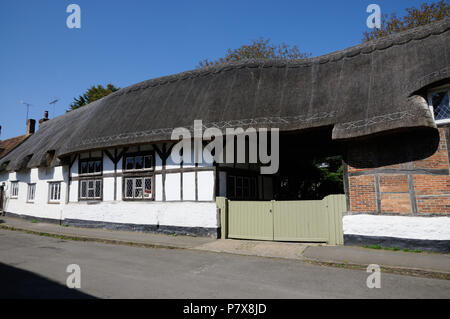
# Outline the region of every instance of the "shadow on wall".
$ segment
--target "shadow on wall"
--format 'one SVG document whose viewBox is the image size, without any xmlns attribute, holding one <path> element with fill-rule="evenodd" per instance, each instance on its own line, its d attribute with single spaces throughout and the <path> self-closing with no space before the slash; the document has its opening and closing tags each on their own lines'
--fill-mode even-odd
<svg viewBox="0 0 450 319">
<path fill-rule="evenodd" d="M 367 138 L 349 142 L 346 143 L 344 161 L 351 166 L 355 168 L 375 168 L 426 159 L 434 154 L 438 149 L 440 140 L 439 131 L 433 128 L 421 127 L 412 131 L 406 130 L 389 134 L 377 135 Z"/>
<path fill-rule="evenodd" d="M 94 299 L 94 297 L 75 289 L 71 289 L 65 286 L 28 271 L 19 269 L 2 263 L 0 263 L 0 278 L 1 282 L 0 299 L 81 299 Z"/>
</svg>

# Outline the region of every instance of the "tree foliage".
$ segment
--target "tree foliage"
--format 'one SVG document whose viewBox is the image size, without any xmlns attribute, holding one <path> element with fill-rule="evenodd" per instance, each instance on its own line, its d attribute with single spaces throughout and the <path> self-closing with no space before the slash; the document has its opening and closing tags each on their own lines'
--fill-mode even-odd
<svg viewBox="0 0 450 319">
<path fill-rule="evenodd" d="M 322 157 L 304 158 L 297 161 L 295 167 L 289 167 L 286 177 L 282 178 L 280 182 L 280 187 L 276 195 L 276 199 L 281 200 L 320 200 L 331 194 L 344 194 L 343 179 L 343 171 L 342 160 L 340 156 L 333 156 L 331 157 Z"/>
<path fill-rule="evenodd" d="M 70 108 L 66 111 L 70 111 L 78 108 L 93 102 L 106 96 L 120 89 L 111 84 L 107 84 L 106 88 L 101 85 L 93 86 L 87 90 L 84 94 L 79 96 L 78 98 L 74 98 L 74 102 L 70 105 Z"/>
<path fill-rule="evenodd" d="M 388 13 L 382 16 L 381 27 L 380 29 L 374 29 L 370 32 L 364 32 L 363 42 L 365 42 L 381 38 L 392 34 L 428 24 L 432 22 L 441 20 L 449 17 L 450 13 L 450 6 L 448 0 L 441 0 L 432 4 L 424 3 L 418 8 L 414 7 L 405 9 L 407 13 L 404 17 L 399 17 L 394 13 L 389 17 Z"/>
<path fill-rule="evenodd" d="M 198 68 L 210 66 L 247 59 L 298 59 L 310 57 L 310 53 L 302 53 L 297 46 L 291 46 L 284 43 L 276 45 L 271 43 L 269 39 L 265 39 L 261 37 L 259 40 L 253 40 L 249 45 L 243 45 L 236 49 L 228 49 L 224 57 L 214 60 L 205 59 L 199 62 Z"/>
</svg>

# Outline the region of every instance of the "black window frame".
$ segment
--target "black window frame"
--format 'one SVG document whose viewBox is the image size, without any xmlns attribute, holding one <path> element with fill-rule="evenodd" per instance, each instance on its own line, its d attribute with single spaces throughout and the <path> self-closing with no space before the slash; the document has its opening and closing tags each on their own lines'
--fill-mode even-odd
<svg viewBox="0 0 450 319">
<path fill-rule="evenodd" d="M 95 176 L 102 175 L 103 173 L 103 158 L 101 157 L 89 157 L 91 158 L 81 159 L 80 159 L 78 164 L 79 168 L 78 172 L 80 176 Z M 89 164 L 92 163 L 93 163 L 95 169 L 97 161 L 98 162 L 100 162 L 100 170 L 98 171 L 93 172 L 89 172 Z M 83 173 L 82 170 L 83 163 L 87 163 L 88 172 L 87 173 Z"/>
<path fill-rule="evenodd" d="M 103 199 L 103 178 L 93 177 L 91 178 L 84 178 L 79 180 L 78 183 L 78 197 L 79 201 L 102 201 Z M 89 188 L 88 183 L 90 182 L 94 182 L 94 186 L 93 191 L 94 189 L 94 197 L 88 196 Z M 100 181 L 100 194 L 97 198 L 95 195 L 96 186 L 95 185 L 96 181 Z M 85 198 L 82 195 L 82 185 L 83 183 L 87 183 L 86 194 Z"/>
<path fill-rule="evenodd" d="M 155 201 L 155 175 L 153 174 L 140 175 L 132 174 L 127 174 L 122 177 L 122 200 L 125 201 Z M 137 179 L 141 179 L 142 181 L 142 197 L 136 197 L 134 192 L 135 188 L 135 180 Z M 144 197 L 145 183 L 145 179 L 150 179 L 151 181 L 151 196 L 149 197 Z M 127 194 L 127 181 L 129 180 L 133 180 L 133 197 L 128 197 Z"/>
<path fill-rule="evenodd" d="M 123 174 L 122 179 L 122 201 L 155 201 L 155 181 L 155 173 L 156 159 L 154 150 L 149 150 L 147 151 L 142 151 L 125 153 L 122 157 L 122 170 Z M 151 197 L 147 198 L 138 198 L 134 197 L 134 193 L 132 198 L 126 196 L 127 184 L 127 179 L 137 179 L 139 178 L 143 179 L 143 184 L 142 188 L 145 189 L 145 178 L 151 178 Z M 127 169 L 126 166 L 127 162 L 127 158 L 134 158 L 134 163 L 136 163 L 136 157 L 142 157 L 143 163 L 143 169 L 137 169 L 135 168 L 131 169 Z M 145 156 L 151 156 L 151 167 L 146 169 L 145 165 Z M 135 182 L 133 182 L 133 191 L 135 188 Z"/>
<path fill-rule="evenodd" d="M 231 174 L 227 173 L 226 182 L 227 198 L 231 200 L 239 200 L 246 201 L 259 200 L 258 175 Z M 240 189 L 239 194 L 238 189 Z"/>
<path fill-rule="evenodd" d="M 128 153 L 124 154 L 122 158 L 122 170 L 124 173 L 143 172 L 154 172 L 156 163 L 155 155 L 155 151 L 153 150 L 149 150 L 151 151 L 144 151 Z M 127 158 L 134 158 L 134 168 L 136 165 L 136 158 L 138 157 L 142 157 L 143 168 L 136 168 L 128 169 L 127 166 Z M 151 167 L 146 169 L 145 164 L 145 157 L 147 156 L 151 156 Z"/>
</svg>

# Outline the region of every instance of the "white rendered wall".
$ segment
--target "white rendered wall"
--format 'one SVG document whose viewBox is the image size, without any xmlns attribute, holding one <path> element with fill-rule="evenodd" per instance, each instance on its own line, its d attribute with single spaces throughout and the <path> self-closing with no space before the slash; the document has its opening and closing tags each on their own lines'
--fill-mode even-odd
<svg viewBox="0 0 450 319">
<path fill-rule="evenodd" d="M 197 174 L 198 188 L 197 186 L 198 196 L 198 200 L 201 201 L 212 201 L 214 198 L 214 172 L 212 171 L 198 171 Z"/>
<path fill-rule="evenodd" d="M 78 201 L 79 183 L 79 158 L 102 157 L 102 152 L 98 151 L 90 153 L 82 153 L 78 158 L 72 158 L 74 161 L 70 169 L 70 175 L 73 179 L 68 186 L 69 171 L 60 167 L 49 169 L 33 169 L 18 173 L 1 173 L 0 182 L 5 181 L 6 194 L 5 211 L 16 214 L 61 220 L 62 219 L 74 219 L 107 222 L 190 227 L 202 227 L 213 228 L 218 227 L 218 219 L 216 205 L 214 201 L 214 172 L 198 171 L 198 196 L 199 202 L 188 202 L 195 201 L 195 172 L 171 172 L 171 170 L 180 169 L 180 165 L 172 162 L 170 157 L 166 164 L 165 188 L 166 200 L 172 202 L 163 202 L 162 194 L 163 190 L 162 174 L 155 174 L 155 180 L 154 191 L 155 201 L 122 201 L 122 190 L 123 176 L 116 176 L 116 200 L 114 200 L 114 190 L 115 186 L 114 177 L 106 175 L 114 173 L 114 163 L 104 153 L 103 160 L 103 201 Z M 48 203 L 50 181 L 61 181 L 61 199 L 58 204 Z M 26 203 L 28 183 L 36 183 L 36 195 L 34 203 Z M 19 199 L 10 199 L 10 181 L 19 180 Z M 162 170 L 162 161 L 155 152 L 156 170 Z M 122 159 L 117 163 L 117 174 L 122 174 Z M 181 202 L 181 174 L 183 174 L 183 200 Z M 136 147 L 131 147 L 128 152 L 137 151 Z M 213 166 L 210 164 L 201 164 L 199 166 Z M 68 203 L 65 202 L 68 194 Z M 112 155 L 115 151 L 110 151 Z"/>
<path fill-rule="evenodd" d="M 155 187 L 154 191 L 155 195 L 155 201 L 162 201 L 163 199 L 163 189 L 162 174 L 156 174 L 155 177 Z"/>
<path fill-rule="evenodd" d="M 180 201 L 181 199 L 181 174 L 179 173 L 167 173 L 165 179 L 165 186 L 166 200 L 169 201 Z"/>
<path fill-rule="evenodd" d="M 188 227 L 197 227 L 214 228 L 218 227 L 217 220 L 217 208 L 214 202 L 203 203 L 197 202 L 103 202 L 96 204 L 89 205 L 85 203 L 75 203 L 68 205 L 64 208 L 64 218 L 120 223 L 151 225 L 158 225 Z"/>
<path fill-rule="evenodd" d="M 23 172 L 16 172 L 10 173 L 6 182 L 6 201 L 4 207 L 5 211 L 8 212 L 38 217 L 40 218 L 61 219 L 66 193 L 67 171 L 63 172 L 63 167 L 60 166 L 55 168 L 43 169 L 34 168 Z M 59 203 L 49 203 L 49 182 L 61 182 L 61 199 Z M 32 183 L 36 184 L 35 189 L 35 198 L 33 202 L 27 202 L 28 190 L 28 183 Z M 19 189 L 18 198 L 11 198 L 11 181 L 19 180 Z M 3 174 L 3 179 L 6 177 Z"/>
<path fill-rule="evenodd" d="M 191 201 L 195 201 L 195 172 L 187 172 L 183 173 L 183 200 Z"/>
<path fill-rule="evenodd" d="M 50 169 L 33 169 L 27 172 L 1 174 L 0 183 L 5 181 L 6 195 L 5 211 L 16 214 L 58 220 L 73 219 L 106 222 L 149 225 L 157 225 L 187 227 L 197 227 L 214 228 L 218 227 L 218 221 L 217 210 L 215 202 L 162 202 L 152 201 L 136 202 L 107 200 L 95 203 L 90 203 L 81 201 L 65 203 L 66 186 L 67 176 L 64 176 L 62 166 Z M 59 204 L 48 204 L 49 181 L 61 181 L 61 199 Z M 34 203 L 26 203 L 28 183 L 36 183 L 36 193 Z M 10 180 L 19 180 L 19 195 L 17 199 L 10 199 Z M 113 187 L 104 186 L 104 196 L 109 198 L 113 193 Z M 180 173 L 176 174 L 169 174 L 169 181 L 173 178 L 180 182 Z M 103 185 L 114 185 L 108 182 Z M 170 191 L 168 196 L 173 196 Z M 117 183 L 121 183 L 120 177 Z"/>
<path fill-rule="evenodd" d="M 400 216 L 370 215 L 363 214 L 361 215 L 348 215 L 343 217 L 343 226 L 344 234 L 349 234 L 367 236 L 391 237 L 412 239 L 433 240 L 450 240 L 450 217 L 422 217 Z"/>
</svg>

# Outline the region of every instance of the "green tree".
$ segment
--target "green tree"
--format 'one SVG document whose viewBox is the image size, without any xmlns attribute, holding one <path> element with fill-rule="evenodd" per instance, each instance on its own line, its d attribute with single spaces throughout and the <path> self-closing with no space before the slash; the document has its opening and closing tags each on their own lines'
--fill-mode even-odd
<svg viewBox="0 0 450 319">
<path fill-rule="evenodd" d="M 79 96 L 78 98 L 74 98 L 74 102 L 70 105 L 70 108 L 66 111 L 70 111 L 91 103 L 108 95 L 120 89 L 111 84 L 107 84 L 106 88 L 101 85 L 93 86 L 87 90 L 84 94 Z"/>
<path fill-rule="evenodd" d="M 365 42 L 377 39 L 382 38 L 391 34 L 403 31 L 428 24 L 432 22 L 441 20 L 449 17 L 450 13 L 450 6 L 448 0 L 441 0 L 432 4 L 424 3 L 418 8 L 414 7 L 405 9 L 407 13 L 404 17 L 399 17 L 394 13 L 389 17 L 388 13 L 382 16 L 381 27 L 380 29 L 374 29 L 370 32 L 364 32 L 363 42 Z"/>
<path fill-rule="evenodd" d="M 284 43 L 277 45 L 271 43 L 269 39 L 265 39 L 261 37 L 260 39 L 254 40 L 248 45 L 243 45 L 236 49 L 228 49 L 224 57 L 214 60 L 205 59 L 199 62 L 198 68 L 210 66 L 247 59 L 300 59 L 309 57 L 312 54 L 300 52 L 297 46 L 291 46 Z"/>
</svg>

